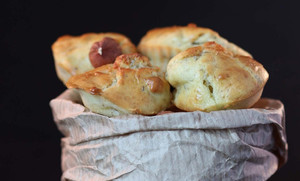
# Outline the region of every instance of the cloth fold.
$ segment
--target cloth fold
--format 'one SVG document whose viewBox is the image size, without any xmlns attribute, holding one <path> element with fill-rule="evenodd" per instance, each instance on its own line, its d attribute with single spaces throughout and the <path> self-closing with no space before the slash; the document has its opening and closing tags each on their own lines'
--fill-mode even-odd
<svg viewBox="0 0 300 181">
<path fill-rule="evenodd" d="M 192 112 L 177 112 L 155 116 L 127 115 L 115 117 L 109 117 L 92 113 L 81 104 L 80 96 L 74 90 L 68 90 L 50 102 L 55 122 L 58 128 L 65 136 L 62 140 L 62 180 L 174 180 L 266 180 L 280 167 L 287 162 L 287 144 L 285 126 L 284 106 L 280 101 L 272 99 L 261 99 L 250 109 L 215 111 L 208 113 L 198 111 Z"/>
</svg>

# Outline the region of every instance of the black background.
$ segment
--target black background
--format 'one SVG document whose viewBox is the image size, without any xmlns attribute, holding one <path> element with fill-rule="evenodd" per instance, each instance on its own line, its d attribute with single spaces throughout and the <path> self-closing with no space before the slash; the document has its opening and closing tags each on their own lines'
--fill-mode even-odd
<svg viewBox="0 0 300 181">
<path fill-rule="evenodd" d="M 80 2 L 70 1 L 24 1 L 12 0 L 1 5 L 0 34 L 1 41 L 0 100 L 1 119 L 0 130 L 0 160 L 1 180 L 60 180 L 61 173 L 60 162 L 61 147 L 60 142 L 61 135 L 54 123 L 49 105 L 49 101 L 57 96 L 65 90 L 64 86 L 58 79 L 55 72 L 53 56 L 50 48 L 52 43 L 60 36 L 65 34 L 78 35 L 88 32 L 117 32 L 126 34 L 136 45 L 147 30 L 157 27 L 176 25 L 184 25 L 193 22 L 200 26 L 212 28 L 229 40 L 237 44 L 252 54 L 254 58 L 263 64 L 270 74 L 270 78 L 264 90 L 263 96 L 281 100 L 285 104 L 287 133 L 289 146 L 289 159 L 286 165 L 273 175 L 269 180 L 297 180 L 300 175 L 300 166 L 299 125 L 300 79 L 298 71 L 300 65 L 299 22 L 299 2 L 273 0 L 263 1 L 192 1 L 141 1 L 133 3 L 129 1 L 104 1 L 92 2 L 84 1 Z"/>
</svg>

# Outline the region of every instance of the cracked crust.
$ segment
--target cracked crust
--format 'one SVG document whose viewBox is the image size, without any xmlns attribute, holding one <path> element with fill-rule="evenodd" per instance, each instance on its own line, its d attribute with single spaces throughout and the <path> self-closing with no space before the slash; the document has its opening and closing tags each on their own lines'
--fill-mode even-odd
<svg viewBox="0 0 300 181">
<path fill-rule="evenodd" d="M 132 54 L 129 54 L 118 56 L 114 64 L 108 64 L 82 74 L 71 77 L 67 83 L 67 87 L 79 89 L 84 105 L 94 112 L 109 116 L 115 116 L 123 114 L 134 114 L 153 115 L 166 109 L 170 105 L 171 97 L 170 87 L 168 83 L 160 72 L 158 67 L 152 67 L 147 57 L 146 57 L 136 53 Z"/>
<path fill-rule="evenodd" d="M 89 57 L 89 52 L 91 47 L 95 42 L 100 41 L 105 37 L 109 37 L 114 39 L 120 44 L 121 50 L 123 54 L 133 53 L 136 52 L 136 48 L 134 44 L 125 36 L 121 34 L 115 33 L 87 33 L 80 36 L 75 36 L 65 35 L 59 38 L 54 42 L 52 46 L 52 50 L 55 62 L 56 71 L 58 76 L 65 84 L 69 78 L 74 75 L 81 74 L 90 70 L 95 69 L 90 62 Z"/>
<path fill-rule="evenodd" d="M 211 111 L 225 109 L 249 108 L 260 98 L 265 84 L 268 78 L 268 74 L 261 64 L 249 57 L 234 54 L 215 42 L 208 42 L 202 46 L 190 48 L 180 53 L 170 60 L 168 65 L 166 78 L 172 86 L 176 89 L 174 93 L 175 96 L 174 103 L 178 108 L 188 111 L 194 111 L 198 110 L 205 111 Z"/>
<path fill-rule="evenodd" d="M 206 28 L 198 27 L 194 24 L 190 24 L 187 26 L 177 26 L 161 28 L 156 28 L 149 31 L 147 33 L 141 40 L 138 46 L 138 50 L 144 55 L 148 56 L 150 59 L 152 64 L 161 68 L 164 73 L 168 63 L 170 59 L 182 51 L 195 46 L 200 46 L 209 41 L 214 41 L 219 44 L 223 46 L 231 51 L 236 54 L 247 56 L 252 56 L 250 54 L 236 45 L 227 41 L 227 40 L 223 38 L 216 32 L 210 29 Z"/>
</svg>

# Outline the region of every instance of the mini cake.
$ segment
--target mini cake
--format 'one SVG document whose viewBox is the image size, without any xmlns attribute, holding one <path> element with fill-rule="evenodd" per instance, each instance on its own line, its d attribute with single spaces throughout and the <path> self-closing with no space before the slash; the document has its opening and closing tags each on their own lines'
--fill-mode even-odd
<svg viewBox="0 0 300 181">
<path fill-rule="evenodd" d="M 268 74 L 261 64 L 247 56 L 236 55 L 215 42 L 209 42 L 201 46 L 190 48 L 180 53 L 171 59 L 167 68 L 166 78 L 173 87 L 175 87 L 174 96 L 174 104 L 180 109 L 188 111 L 210 111 L 226 109 L 233 109 L 248 108 L 258 101 L 262 93 L 265 84 L 268 78 Z"/>
<path fill-rule="evenodd" d="M 160 72 L 158 67 L 153 67 L 150 63 L 148 58 L 139 54 L 136 53 L 132 54 L 126 54 L 118 56 L 114 64 L 107 64 L 85 73 L 71 77 L 66 84 L 68 88 L 74 88 L 78 89 L 81 95 L 84 105 L 92 111 L 101 114 L 108 116 L 115 116 L 125 114 L 131 114 L 154 115 L 166 109 L 170 104 L 171 98 L 170 85 L 165 79 L 162 73 Z"/>
</svg>

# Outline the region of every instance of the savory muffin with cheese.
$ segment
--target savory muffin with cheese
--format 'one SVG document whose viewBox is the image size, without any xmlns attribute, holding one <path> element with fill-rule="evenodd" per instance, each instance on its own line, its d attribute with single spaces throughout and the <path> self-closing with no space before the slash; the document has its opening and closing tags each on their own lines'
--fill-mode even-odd
<svg viewBox="0 0 300 181">
<path fill-rule="evenodd" d="M 129 38 L 121 34 L 115 33 L 87 33 L 80 36 L 73 36 L 67 35 L 60 37 L 56 40 L 52 46 L 52 50 L 55 62 L 56 71 L 59 78 L 65 83 L 66 83 L 69 78 L 74 75 L 81 74 L 90 70 L 94 69 L 94 68 L 90 61 L 89 55 L 94 43 L 102 40 L 105 38 L 109 38 L 115 40 L 119 44 L 120 48 L 121 54 L 135 53 L 136 49 L 135 45 L 131 42 Z"/>
<path fill-rule="evenodd" d="M 234 54 L 238 54 L 251 57 L 251 55 L 247 52 L 236 45 L 227 41 L 227 40 L 223 38 L 216 32 L 210 29 L 206 28 L 198 27 L 194 24 L 190 24 L 187 26 L 177 26 L 160 28 L 156 28 L 149 31 L 147 33 L 141 40 L 138 46 L 138 51 L 144 55 L 149 57 L 152 64 L 161 68 L 164 73 L 168 63 L 171 58 L 176 55 L 180 52 L 192 47 L 203 45 L 206 42 L 213 41 L 219 44 L 233 52 Z"/>
<path fill-rule="evenodd" d="M 114 64 L 107 64 L 82 74 L 76 75 L 70 78 L 66 85 L 69 88 L 75 88 L 80 92 L 84 105 L 92 111 L 101 114 L 108 116 L 116 116 L 124 114 L 132 114 L 153 115 L 166 109 L 170 105 L 171 97 L 170 86 L 158 68 L 151 65 L 148 58 L 137 53 L 125 54 L 117 57 Z"/>
<path fill-rule="evenodd" d="M 237 55 L 226 49 L 220 45 L 214 42 L 207 42 L 201 46 L 190 48 L 180 53 L 171 59 L 167 67 L 166 78 L 173 87 L 175 87 L 174 96 L 174 104 L 180 109 L 188 111 L 210 111 L 226 109 L 233 109 L 248 108 L 258 101 L 262 93 L 264 86 L 268 79 L 268 74 L 262 65 L 248 56 Z"/>
</svg>

